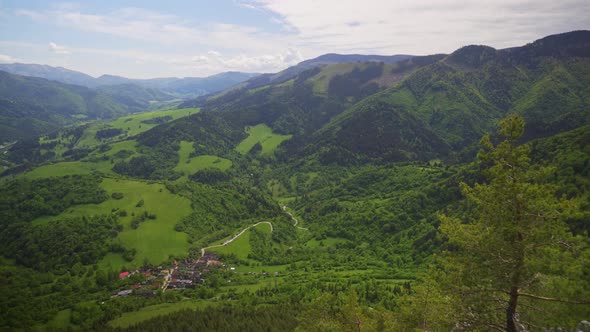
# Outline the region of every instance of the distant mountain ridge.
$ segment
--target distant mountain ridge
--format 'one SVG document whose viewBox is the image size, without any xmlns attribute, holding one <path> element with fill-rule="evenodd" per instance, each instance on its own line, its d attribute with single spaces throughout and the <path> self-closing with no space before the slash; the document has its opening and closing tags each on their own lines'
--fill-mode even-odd
<svg viewBox="0 0 590 332">
<path fill-rule="evenodd" d="M 409 59 L 413 57 L 412 55 L 393 55 L 389 56 L 377 55 L 343 54 L 328 53 L 315 58 L 305 60 L 295 65 L 276 73 L 269 73 L 261 74 L 236 85 L 227 90 L 223 91 L 216 95 L 210 96 L 206 95 L 195 99 L 186 101 L 182 106 L 199 106 L 206 102 L 207 100 L 229 92 L 244 91 L 251 89 L 255 89 L 270 84 L 279 84 L 289 80 L 309 70 L 319 67 L 336 64 L 347 63 L 357 63 L 380 62 L 387 64 L 391 64 Z"/>
<path fill-rule="evenodd" d="M 16 63 L 11 64 L 0 64 L 0 70 L 17 75 L 42 78 L 63 83 L 78 85 L 89 87 L 94 87 L 96 86 L 95 82 L 96 78 L 80 72 L 60 67 L 55 67 L 47 65 Z"/>
<path fill-rule="evenodd" d="M 158 89 L 167 94 L 172 95 L 178 98 L 192 98 L 220 91 L 259 75 L 255 73 L 226 72 L 206 77 L 191 77 L 179 78 L 175 77 L 146 79 L 132 79 L 114 75 L 103 75 L 97 78 L 91 76 L 86 74 L 61 67 L 54 67 L 46 65 L 15 63 L 13 64 L 0 64 L 0 70 L 14 74 L 23 76 L 38 77 L 69 84 L 79 85 L 91 88 L 95 88 L 107 85 L 135 84 L 145 88 Z"/>
</svg>

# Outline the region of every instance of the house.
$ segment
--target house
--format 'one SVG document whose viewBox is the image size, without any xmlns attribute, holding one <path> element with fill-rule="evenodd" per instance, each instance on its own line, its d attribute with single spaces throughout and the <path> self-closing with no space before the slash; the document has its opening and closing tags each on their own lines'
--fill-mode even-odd
<svg viewBox="0 0 590 332">
<path fill-rule="evenodd" d="M 126 271 L 124 272 L 123 272 L 119 274 L 119 278 L 122 279 L 128 277 L 130 273 Z"/>
</svg>

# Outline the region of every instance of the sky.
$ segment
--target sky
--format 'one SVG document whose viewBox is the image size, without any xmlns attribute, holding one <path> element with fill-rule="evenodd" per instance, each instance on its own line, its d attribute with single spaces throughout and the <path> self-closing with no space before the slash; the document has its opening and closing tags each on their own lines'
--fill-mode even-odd
<svg viewBox="0 0 590 332">
<path fill-rule="evenodd" d="M 301 61 L 327 53 L 392 55 L 397 54 L 422 55 L 451 52 L 465 45 L 478 44 L 501 48 L 520 46 L 551 34 L 590 28 L 590 0 L 411 0 L 194 0 L 190 1 L 162 0 L 125 1 L 105 0 L 67 2 L 40 0 L 0 0 L 0 63 L 34 63 L 59 66 L 97 76 L 109 74 L 135 78 L 178 77 L 203 77 L 226 71 L 257 72 L 277 72 Z"/>
</svg>

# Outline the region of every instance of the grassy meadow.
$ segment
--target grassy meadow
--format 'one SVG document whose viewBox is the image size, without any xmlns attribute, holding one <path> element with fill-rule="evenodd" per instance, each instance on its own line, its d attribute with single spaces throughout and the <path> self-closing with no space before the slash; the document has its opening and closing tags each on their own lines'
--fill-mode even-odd
<svg viewBox="0 0 590 332">
<path fill-rule="evenodd" d="M 58 216 L 52 217 L 43 217 L 36 219 L 33 223 L 45 223 L 52 219 L 65 218 L 69 216 L 86 216 L 126 210 L 127 216 L 119 218 L 125 229 L 117 237 L 126 248 L 137 250 L 133 261 L 127 262 L 118 254 L 109 254 L 99 264 L 104 267 L 110 267 L 116 271 L 124 265 L 128 267 L 142 265 L 146 260 L 151 263 L 158 264 L 168 259 L 169 255 L 176 255 L 181 256 L 187 254 L 189 246 L 187 233 L 175 232 L 174 226 L 179 220 L 191 212 L 189 199 L 170 193 L 163 184 L 152 183 L 152 184 L 141 181 L 104 178 L 101 187 L 106 190 L 109 195 L 115 192 L 123 193 L 124 197 L 120 200 L 110 199 L 100 204 L 89 204 L 74 206 Z M 144 211 L 157 215 L 156 219 L 143 221 L 137 229 L 132 229 L 130 225 L 134 214 L 138 215 Z M 136 207 L 141 200 L 145 201 L 142 207 Z"/>
<path fill-rule="evenodd" d="M 193 142 L 182 141 L 180 142 L 179 157 L 179 164 L 173 169 L 176 171 L 182 172 L 186 175 L 192 174 L 199 170 L 207 168 L 217 168 L 224 171 L 232 166 L 232 162 L 227 159 L 212 155 L 203 155 L 194 157 L 190 157 L 190 155 L 193 150 Z"/>
<path fill-rule="evenodd" d="M 85 131 L 83 137 L 77 142 L 77 147 L 90 146 L 98 145 L 102 142 L 96 139 L 95 135 L 99 130 L 108 128 L 121 129 L 125 134 L 125 136 L 134 136 L 155 127 L 158 124 L 152 123 L 144 123 L 144 121 L 161 117 L 170 116 L 173 120 L 200 112 L 198 108 L 183 108 L 185 109 L 161 110 L 135 114 L 118 118 L 114 120 L 104 123 L 98 123 L 91 126 Z M 114 140 L 114 138 L 105 140 L 105 141 Z"/>
<path fill-rule="evenodd" d="M 159 316 L 182 310 L 191 310 L 208 307 L 215 304 L 210 301 L 189 300 L 175 303 L 166 303 L 144 307 L 137 311 L 124 313 L 123 315 L 109 322 L 108 325 L 114 328 L 125 328 L 143 321 Z"/>
<path fill-rule="evenodd" d="M 262 154 L 269 154 L 273 152 L 279 144 L 285 140 L 289 139 L 293 135 L 282 135 L 273 133 L 271 128 L 264 124 L 260 124 L 255 126 L 250 127 L 246 127 L 245 131 L 249 136 L 242 141 L 236 148 L 236 152 L 237 151 L 242 154 L 247 154 L 252 148 L 255 144 L 260 143 L 262 147 Z"/>
</svg>

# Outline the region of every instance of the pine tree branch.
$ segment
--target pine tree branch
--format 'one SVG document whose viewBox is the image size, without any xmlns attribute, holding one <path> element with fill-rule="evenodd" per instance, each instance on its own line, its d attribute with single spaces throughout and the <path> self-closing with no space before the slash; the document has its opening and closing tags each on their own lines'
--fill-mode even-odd
<svg viewBox="0 0 590 332">
<path fill-rule="evenodd" d="M 519 296 L 527 297 L 535 299 L 553 302 L 559 302 L 571 304 L 583 304 L 590 305 L 590 301 L 573 301 L 555 298 L 546 297 L 525 293 L 518 293 Z"/>
</svg>

